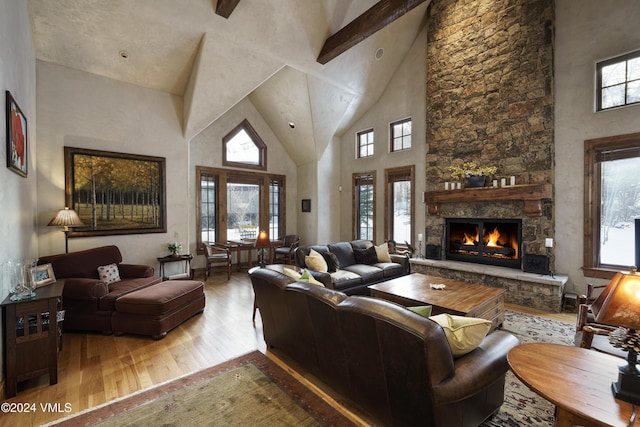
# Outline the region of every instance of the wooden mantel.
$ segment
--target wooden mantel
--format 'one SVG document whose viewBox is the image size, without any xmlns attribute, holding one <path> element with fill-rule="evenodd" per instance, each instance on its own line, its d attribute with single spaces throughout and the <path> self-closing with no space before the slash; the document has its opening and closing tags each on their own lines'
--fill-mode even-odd
<svg viewBox="0 0 640 427">
<path fill-rule="evenodd" d="M 440 215 L 440 204 L 444 203 L 465 202 L 471 203 L 482 202 L 524 201 L 524 213 L 529 216 L 542 216 L 542 201 L 552 199 L 552 184 L 525 184 L 495 188 L 491 187 L 467 188 L 456 190 L 430 191 L 425 193 L 425 201 L 430 215 Z"/>
</svg>

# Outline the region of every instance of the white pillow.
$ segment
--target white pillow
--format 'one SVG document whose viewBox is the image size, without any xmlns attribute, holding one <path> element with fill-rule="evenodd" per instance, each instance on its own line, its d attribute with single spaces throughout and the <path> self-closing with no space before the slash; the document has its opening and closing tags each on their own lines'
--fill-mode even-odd
<svg viewBox="0 0 640 427">
<path fill-rule="evenodd" d="M 311 249 L 308 256 L 305 256 L 305 262 L 306 266 L 312 270 L 319 272 L 328 272 L 328 266 L 324 258 L 321 254 L 316 251 Z"/>
<path fill-rule="evenodd" d="M 438 314 L 429 318 L 439 324 L 443 329 L 452 351 L 453 357 L 458 357 L 470 352 L 476 348 L 482 341 L 491 327 L 492 322 L 484 319 L 451 315 L 447 314 Z"/>
<path fill-rule="evenodd" d="M 302 274 L 290 268 L 284 267 L 283 270 L 284 274 L 296 280 L 300 279 L 301 275 Z"/>
<path fill-rule="evenodd" d="M 378 262 L 392 262 L 391 258 L 390 257 L 388 248 L 388 244 L 386 242 L 380 245 L 376 246 L 375 245 L 375 249 L 378 260 Z"/>
<path fill-rule="evenodd" d="M 98 267 L 98 272 L 100 280 L 105 283 L 108 284 L 114 283 L 120 281 L 119 271 L 117 265 L 115 263 L 107 265 Z"/>
</svg>

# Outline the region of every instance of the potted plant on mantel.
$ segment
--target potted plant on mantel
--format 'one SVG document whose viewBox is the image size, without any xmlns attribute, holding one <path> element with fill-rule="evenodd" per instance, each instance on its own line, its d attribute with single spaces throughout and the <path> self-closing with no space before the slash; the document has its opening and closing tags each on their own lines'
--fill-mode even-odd
<svg viewBox="0 0 640 427">
<path fill-rule="evenodd" d="M 474 162 L 466 162 L 459 166 L 449 166 L 448 168 L 451 172 L 452 178 L 459 180 L 466 179 L 466 187 L 484 187 L 487 176 L 490 176 L 496 173 L 497 169 L 495 166 L 481 167 Z"/>
</svg>

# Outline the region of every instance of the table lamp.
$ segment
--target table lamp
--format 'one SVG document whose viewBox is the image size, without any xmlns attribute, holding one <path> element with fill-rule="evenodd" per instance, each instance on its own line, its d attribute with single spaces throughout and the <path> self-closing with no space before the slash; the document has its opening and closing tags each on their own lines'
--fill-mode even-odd
<svg viewBox="0 0 640 427">
<path fill-rule="evenodd" d="M 255 243 L 255 248 L 259 249 L 259 250 L 261 256 L 259 266 L 262 268 L 264 268 L 266 264 L 264 258 L 264 249 L 270 247 L 271 245 L 267 232 L 262 229 L 259 233 Z"/>
<path fill-rule="evenodd" d="M 67 207 L 63 209 L 59 210 L 49 223 L 48 226 L 62 226 L 65 234 L 65 253 L 68 253 L 68 235 L 71 227 L 77 227 L 85 225 L 74 210 Z"/>
<path fill-rule="evenodd" d="M 612 390 L 616 398 L 635 404 L 640 404 L 640 372 L 637 367 L 637 357 L 640 350 L 640 336 L 636 331 L 640 329 L 640 277 L 635 268 L 630 273 L 618 272 L 609 283 L 601 295 L 591 306 L 596 322 L 621 327 L 610 334 L 609 339 L 612 345 L 628 352 L 627 365 L 619 366 L 619 374 L 617 382 L 612 383 Z"/>
</svg>

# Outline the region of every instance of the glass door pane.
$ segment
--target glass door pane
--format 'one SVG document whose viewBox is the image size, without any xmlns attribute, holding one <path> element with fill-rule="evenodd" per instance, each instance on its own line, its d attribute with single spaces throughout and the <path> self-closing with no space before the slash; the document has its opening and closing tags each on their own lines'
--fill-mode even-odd
<svg viewBox="0 0 640 427">
<path fill-rule="evenodd" d="M 256 184 L 233 183 L 229 182 L 227 185 L 227 240 L 250 239 L 256 239 L 259 223 L 259 212 L 260 186 Z"/>
</svg>

